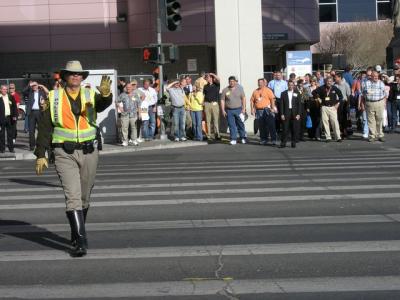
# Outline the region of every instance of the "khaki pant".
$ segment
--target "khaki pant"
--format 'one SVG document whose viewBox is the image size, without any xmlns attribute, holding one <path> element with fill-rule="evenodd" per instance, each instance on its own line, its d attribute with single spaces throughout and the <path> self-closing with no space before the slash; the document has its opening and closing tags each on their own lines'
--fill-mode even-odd
<svg viewBox="0 0 400 300">
<path fill-rule="evenodd" d="M 211 138 L 211 122 L 213 122 L 213 126 L 214 134 L 218 137 L 220 136 L 219 125 L 219 121 L 220 111 L 219 106 L 217 102 L 209 103 L 210 102 L 205 102 L 204 106 L 204 110 L 206 119 L 207 127 L 207 138 Z"/>
<path fill-rule="evenodd" d="M 376 102 L 366 101 L 366 108 L 367 116 L 369 131 L 369 138 L 382 138 L 384 137 L 383 128 L 383 119 L 384 105 L 384 101 L 381 100 Z"/>
<path fill-rule="evenodd" d="M 132 140 L 136 140 L 137 138 L 137 118 L 128 117 L 130 116 L 128 115 L 126 116 L 121 116 L 122 141 L 124 142 L 128 142 L 128 137 L 129 129 L 130 127 L 130 139 Z"/>
<path fill-rule="evenodd" d="M 90 194 L 94 185 L 98 162 L 98 150 L 96 149 L 92 153 L 84 155 L 82 150 L 75 150 L 73 154 L 68 154 L 61 148 L 55 148 L 54 152 L 55 156 L 55 165 L 56 171 L 60 179 L 62 187 L 64 191 L 67 211 L 78 210 L 89 207 Z"/>
<path fill-rule="evenodd" d="M 337 111 L 335 107 L 322 106 L 321 109 L 321 119 L 322 121 L 325 134 L 327 140 L 331 139 L 330 126 L 331 124 L 334 133 L 337 140 L 341 139 L 339 123 L 338 122 L 338 118 Z"/>
</svg>

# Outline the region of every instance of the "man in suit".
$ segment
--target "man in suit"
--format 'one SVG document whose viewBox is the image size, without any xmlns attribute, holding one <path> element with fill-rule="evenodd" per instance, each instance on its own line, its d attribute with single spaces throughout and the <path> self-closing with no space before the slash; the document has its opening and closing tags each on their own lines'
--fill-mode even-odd
<svg viewBox="0 0 400 300">
<path fill-rule="evenodd" d="M 16 103 L 14 97 L 8 93 L 8 87 L 5 85 L 1 85 L 0 88 L 0 153 L 5 153 L 5 134 L 7 131 L 7 145 L 10 152 L 14 154 L 14 145 L 13 141 L 14 135 L 14 128 L 13 124 L 17 121 L 17 115 L 18 115 Z"/>
<path fill-rule="evenodd" d="M 282 92 L 281 97 L 281 101 L 279 102 L 280 108 L 280 117 L 282 121 L 283 127 L 280 149 L 286 147 L 286 143 L 288 134 L 290 127 L 291 133 L 291 144 L 292 148 L 296 148 L 296 140 L 298 136 L 300 122 L 301 109 L 300 96 L 297 90 L 295 90 L 295 81 L 288 81 L 288 90 Z"/>
<path fill-rule="evenodd" d="M 48 91 L 43 85 L 40 85 L 34 81 L 30 83 L 30 89 L 27 100 L 28 100 L 27 107 L 27 112 L 29 119 L 29 138 L 30 150 L 33 151 L 36 143 L 35 138 L 36 127 L 39 122 L 40 116 L 41 115 L 40 110 L 41 102 L 42 104 L 47 97 Z"/>
</svg>

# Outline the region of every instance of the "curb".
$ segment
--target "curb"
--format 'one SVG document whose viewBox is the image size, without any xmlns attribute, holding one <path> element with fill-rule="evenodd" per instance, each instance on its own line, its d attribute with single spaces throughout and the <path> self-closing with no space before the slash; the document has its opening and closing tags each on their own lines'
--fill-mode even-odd
<svg viewBox="0 0 400 300">
<path fill-rule="evenodd" d="M 188 142 L 176 143 L 172 143 L 174 142 L 168 143 L 159 144 L 152 146 L 147 146 L 143 147 L 139 146 L 131 146 L 127 147 L 117 146 L 111 145 L 112 148 L 103 150 L 100 153 L 101 155 L 105 155 L 121 153 L 129 153 L 145 151 L 167 149 L 174 149 L 201 146 L 205 146 L 209 144 L 206 142 L 196 142 L 186 141 Z M 22 150 L 23 152 L 10 153 L 0 154 L 0 161 L 28 160 L 35 160 L 36 156 L 31 152 Z M 106 148 L 109 147 L 105 144 Z"/>
</svg>

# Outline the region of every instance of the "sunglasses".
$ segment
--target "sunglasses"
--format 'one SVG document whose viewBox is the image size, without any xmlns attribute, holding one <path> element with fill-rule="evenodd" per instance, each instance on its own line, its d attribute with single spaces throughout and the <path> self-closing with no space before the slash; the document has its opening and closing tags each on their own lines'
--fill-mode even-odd
<svg viewBox="0 0 400 300">
<path fill-rule="evenodd" d="M 78 72 L 68 72 L 67 75 L 74 76 L 82 76 L 82 74 Z"/>
</svg>

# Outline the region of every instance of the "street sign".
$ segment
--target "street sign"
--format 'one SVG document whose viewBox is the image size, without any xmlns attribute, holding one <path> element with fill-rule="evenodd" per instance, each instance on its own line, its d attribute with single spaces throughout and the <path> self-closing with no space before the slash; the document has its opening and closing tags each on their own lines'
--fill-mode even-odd
<svg viewBox="0 0 400 300">
<path fill-rule="evenodd" d="M 263 39 L 266 40 L 288 40 L 288 33 L 264 33 L 263 35 Z"/>
<path fill-rule="evenodd" d="M 287 74 L 294 73 L 297 77 L 299 76 L 303 76 L 308 73 L 312 75 L 312 55 L 311 51 L 307 50 L 309 51 L 287 51 L 286 54 L 287 70 Z"/>
</svg>

